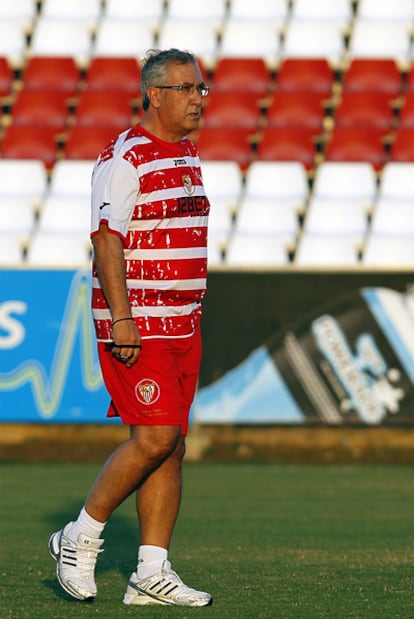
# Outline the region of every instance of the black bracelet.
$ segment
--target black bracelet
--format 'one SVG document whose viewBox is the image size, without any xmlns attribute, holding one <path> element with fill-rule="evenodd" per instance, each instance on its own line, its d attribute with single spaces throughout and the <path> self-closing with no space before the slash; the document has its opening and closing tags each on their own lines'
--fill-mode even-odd
<svg viewBox="0 0 414 619">
<path fill-rule="evenodd" d="M 116 347 L 119 348 L 124 348 L 141 349 L 143 345 L 139 344 L 118 344 L 114 342 L 109 342 L 105 345 L 108 349 L 112 349 Z"/>
<path fill-rule="evenodd" d="M 126 318 L 121 318 L 116 320 L 112 322 L 112 327 L 117 323 L 123 321 L 131 320 L 131 321 L 135 320 L 131 317 L 124 317 Z"/>
</svg>

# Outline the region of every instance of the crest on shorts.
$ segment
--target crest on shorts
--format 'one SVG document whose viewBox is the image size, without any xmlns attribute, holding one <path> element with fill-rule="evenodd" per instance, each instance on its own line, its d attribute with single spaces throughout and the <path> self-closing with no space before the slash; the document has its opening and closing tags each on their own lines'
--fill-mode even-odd
<svg viewBox="0 0 414 619">
<path fill-rule="evenodd" d="M 182 174 L 182 179 L 184 187 L 185 192 L 189 195 L 193 195 L 195 188 L 193 185 L 191 176 L 188 174 L 184 174 L 183 176 Z"/>
<path fill-rule="evenodd" d="M 135 390 L 136 396 L 139 402 L 145 405 L 149 405 L 155 403 L 158 399 L 160 395 L 160 390 L 159 386 L 156 382 L 151 379 L 143 379 L 136 385 Z"/>
</svg>

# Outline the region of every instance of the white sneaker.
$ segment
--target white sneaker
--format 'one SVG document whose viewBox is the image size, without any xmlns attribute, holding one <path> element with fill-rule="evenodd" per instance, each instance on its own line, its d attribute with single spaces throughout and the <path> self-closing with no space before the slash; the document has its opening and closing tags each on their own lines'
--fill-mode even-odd
<svg viewBox="0 0 414 619">
<path fill-rule="evenodd" d="M 125 604 L 146 605 L 154 604 L 188 606 L 206 606 L 212 604 L 212 596 L 206 592 L 198 591 L 185 585 L 180 578 L 171 568 L 170 562 L 166 560 L 163 564 L 161 572 L 143 579 L 138 579 L 136 571 L 131 575 L 123 601 Z"/>
<path fill-rule="evenodd" d="M 62 530 L 51 535 L 48 545 L 50 554 L 53 559 L 57 561 L 57 566 L 56 570 L 58 580 L 63 589 L 74 598 L 81 600 L 93 599 L 97 595 L 97 590 L 94 577 L 95 566 L 98 554 L 104 551 L 100 548 L 105 540 L 87 537 L 86 535 L 80 534 L 77 542 L 74 542 L 66 536 L 73 523 L 69 522 Z"/>
</svg>

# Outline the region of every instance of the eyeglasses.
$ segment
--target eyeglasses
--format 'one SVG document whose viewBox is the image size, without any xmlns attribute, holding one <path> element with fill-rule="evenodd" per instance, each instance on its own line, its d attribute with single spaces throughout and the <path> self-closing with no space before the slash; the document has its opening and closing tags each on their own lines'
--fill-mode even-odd
<svg viewBox="0 0 414 619">
<path fill-rule="evenodd" d="M 185 95 L 189 96 L 193 95 L 195 90 L 203 97 L 207 96 L 209 92 L 209 87 L 203 83 L 198 84 L 194 84 L 174 85 L 167 85 L 163 86 L 159 85 L 155 86 L 155 88 L 164 89 L 170 89 L 178 91 Z"/>
</svg>

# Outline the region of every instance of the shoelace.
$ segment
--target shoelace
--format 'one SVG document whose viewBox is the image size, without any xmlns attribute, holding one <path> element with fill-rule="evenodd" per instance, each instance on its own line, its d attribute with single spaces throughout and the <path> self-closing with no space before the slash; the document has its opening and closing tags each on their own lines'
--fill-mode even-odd
<svg viewBox="0 0 414 619">
<path fill-rule="evenodd" d="M 98 554 L 104 551 L 102 549 L 96 549 L 88 548 L 86 549 L 74 548 L 70 546 L 62 545 L 61 549 L 62 563 L 81 571 L 86 578 L 93 574 Z"/>
</svg>

